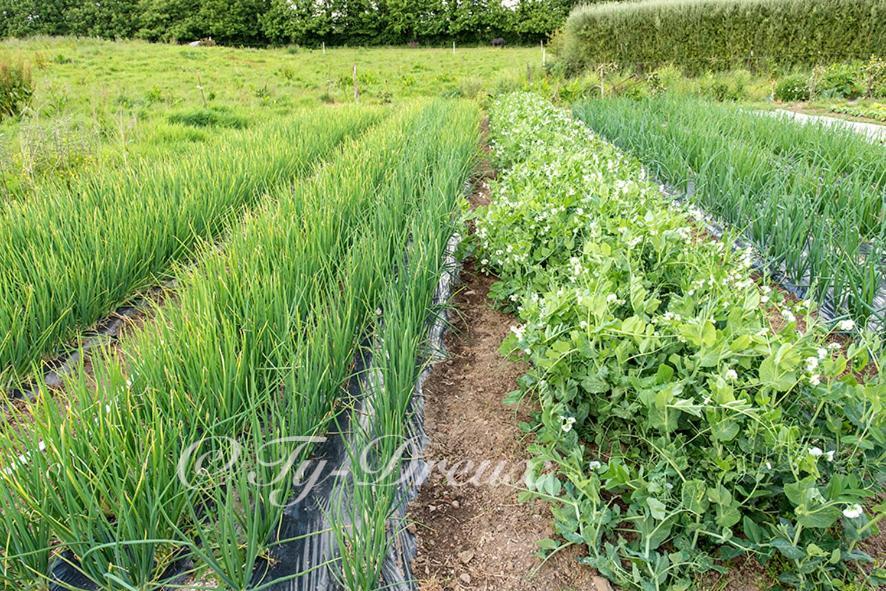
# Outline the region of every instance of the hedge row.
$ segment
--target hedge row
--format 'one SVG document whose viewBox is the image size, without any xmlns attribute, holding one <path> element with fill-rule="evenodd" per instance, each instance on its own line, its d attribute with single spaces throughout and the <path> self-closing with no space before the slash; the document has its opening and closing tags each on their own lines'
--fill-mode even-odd
<svg viewBox="0 0 886 591">
<path fill-rule="evenodd" d="M 572 69 L 610 63 L 644 69 L 671 63 L 690 71 L 716 70 L 742 65 L 754 69 L 826 63 L 881 56 L 886 52 L 886 0 L 645 0 L 640 2 L 615 2 L 579 7 L 572 11 L 566 23 L 562 49 L 563 57 Z"/>
</svg>

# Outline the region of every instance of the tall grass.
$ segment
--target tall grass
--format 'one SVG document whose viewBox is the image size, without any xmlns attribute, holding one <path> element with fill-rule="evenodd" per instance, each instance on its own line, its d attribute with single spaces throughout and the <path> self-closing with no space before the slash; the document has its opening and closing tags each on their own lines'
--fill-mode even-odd
<svg viewBox="0 0 886 591">
<path fill-rule="evenodd" d="M 375 313 L 393 270 L 407 245 L 410 216 L 439 195 L 440 182 L 423 190 L 419 180 L 439 165 L 437 138 L 446 133 L 460 134 L 446 106 L 410 107 L 357 142 L 350 142 L 309 180 L 277 191 L 234 230 L 223 250 L 206 253 L 194 269 L 181 269 L 177 304 L 158 309 L 156 319 L 124 343 L 121 354 L 109 350 L 67 380 L 64 405 L 43 389 L 27 426 L 5 426 L 0 437 L 4 457 L 45 446 L 45 453 L 30 452 L 35 470 L 14 470 L 0 475 L 0 491 L 13 497 L 12 509 L 0 514 L 3 524 L 13 528 L 18 520 L 49 529 L 50 540 L 76 557 L 79 570 L 102 588 L 140 588 L 157 584 L 166 565 L 182 555 L 196 559 L 198 573 L 209 574 L 227 587 L 245 589 L 279 519 L 292 475 L 280 472 L 289 456 L 305 457 L 304 445 L 278 441 L 279 437 L 322 435 L 331 420 L 361 335 Z M 6 581 L 18 585 L 27 553 L 45 551 L 36 540 L 31 548 L 4 549 L 5 562 L 16 565 Z M 234 448 L 243 452 L 226 470 L 202 469 L 198 458 L 228 458 Z M 50 474 L 49 484 L 31 474 Z"/>
<path fill-rule="evenodd" d="M 761 116 L 728 106 L 670 96 L 646 101 L 612 100 L 587 102 L 576 107 L 577 116 L 617 144 L 635 153 L 659 179 L 687 192 L 708 211 L 743 231 L 760 249 L 775 270 L 782 270 L 795 284 L 809 288 L 812 296 L 822 301 L 830 295 L 839 312 L 847 311 L 860 322 L 885 313 L 874 304 L 886 276 L 883 257 L 886 247 L 886 160 L 883 147 L 872 144 L 849 131 L 812 125 L 800 126 L 790 121 Z"/>
<path fill-rule="evenodd" d="M 91 324 L 168 270 L 170 263 L 190 257 L 201 240 L 217 236 L 235 220 L 243 209 L 254 206 L 267 190 L 306 174 L 340 142 L 378 120 L 380 112 L 337 110 L 334 117 L 320 117 L 305 111 L 283 126 L 269 126 L 246 132 L 234 142 L 198 151 L 186 159 L 156 163 L 145 163 L 123 172 L 107 171 L 69 187 L 59 184 L 47 187 L 23 201 L 5 204 L 0 210 L 0 240 L 5 246 L 0 255 L 0 383 L 13 381 L 29 370 L 32 363 L 56 349 L 77 330 Z"/>
</svg>

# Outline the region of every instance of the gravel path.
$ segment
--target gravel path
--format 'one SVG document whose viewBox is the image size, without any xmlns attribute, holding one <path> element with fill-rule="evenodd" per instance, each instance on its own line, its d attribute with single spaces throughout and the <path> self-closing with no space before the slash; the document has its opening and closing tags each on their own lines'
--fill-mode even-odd
<svg viewBox="0 0 886 591">
<path fill-rule="evenodd" d="M 841 125 L 849 128 L 858 133 L 866 136 L 874 141 L 886 142 L 886 126 L 872 123 L 867 123 L 851 121 L 830 117 L 814 115 L 810 115 L 782 109 L 778 109 L 774 111 L 760 111 L 772 115 L 785 115 L 801 123 L 815 122 L 827 125 Z"/>
</svg>

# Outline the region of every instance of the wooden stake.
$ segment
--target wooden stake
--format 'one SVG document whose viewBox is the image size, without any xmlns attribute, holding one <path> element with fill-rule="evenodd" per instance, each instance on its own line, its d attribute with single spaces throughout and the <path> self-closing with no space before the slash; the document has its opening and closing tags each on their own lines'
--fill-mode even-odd
<svg viewBox="0 0 886 591">
<path fill-rule="evenodd" d="M 357 73 L 357 66 L 355 63 L 353 66 L 353 78 L 354 94 L 354 98 L 355 102 L 359 102 L 359 93 Z"/>
<path fill-rule="evenodd" d="M 326 53 L 325 42 L 326 41 L 322 42 L 322 52 L 325 56 Z"/>
<path fill-rule="evenodd" d="M 456 50 L 456 45 L 454 40 L 453 39 L 452 46 L 452 51 L 453 55 L 455 54 Z"/>
<path fill-rule="evenodd" d="M 544 68 L 546 65 L 546 50 L 543 39 L 540 43 L 542 55 L 542 67 Z"/>
</svg>

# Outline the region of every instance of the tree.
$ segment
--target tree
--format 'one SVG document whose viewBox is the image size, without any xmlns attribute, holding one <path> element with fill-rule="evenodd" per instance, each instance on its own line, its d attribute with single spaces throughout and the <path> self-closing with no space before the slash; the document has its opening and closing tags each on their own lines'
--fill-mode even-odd
<svg viewBox="0 0 886 591">
<path fill-rule="evenodd" d="M 75 0 L 0 0 L 0 12 L 3 16 L 4 23 L 0 28 L 4 28 L 3 35 L 19 37 L 37 34 L 56 35 L 63 35 L 71 33 L 65 17 L 67 10 L 74 5 Z"/>
<path fill-rule="evenodd" d="M 197 17 L 200 5 L 200 0 L 140 0 L 138 7 L 138 20 L 139 28 L 135 36 L 151 41 L 159 41 L 172 42 L 198 39 L 203 36 L 203 29 Z"/>
<path fill-rule="evenodd" d="M 67 9 L 64 15 L 70 33 L 77 35 L 108 38 L 128 38 L 133 36 L 138 28 L 137 21 L 133 16 L 138 14 L 138 0 L 94 0 L 80 3 Z"/>
</svg>

